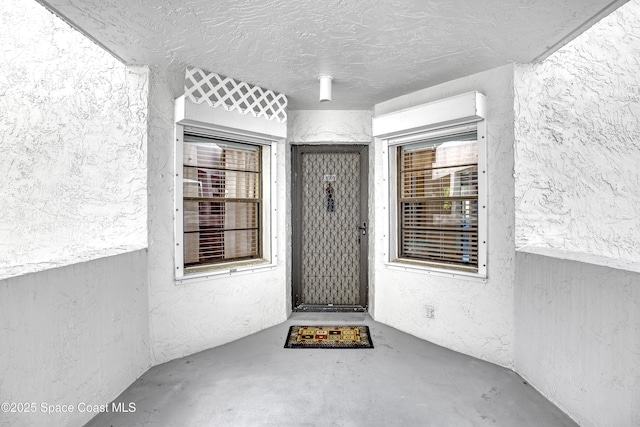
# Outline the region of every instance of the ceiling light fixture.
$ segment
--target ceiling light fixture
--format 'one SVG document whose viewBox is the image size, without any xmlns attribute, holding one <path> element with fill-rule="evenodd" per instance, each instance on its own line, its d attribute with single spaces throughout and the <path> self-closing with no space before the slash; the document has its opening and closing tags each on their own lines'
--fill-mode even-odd
<svg viewBox="0 0 640 427">
<path fill-rule="evenodd" d="M 321 82 L 320 83 L 319 102 L 326 102 L 331 101 L 332 97 L 332 76 L 321 76 L 317 79 Z"/>
</svg>

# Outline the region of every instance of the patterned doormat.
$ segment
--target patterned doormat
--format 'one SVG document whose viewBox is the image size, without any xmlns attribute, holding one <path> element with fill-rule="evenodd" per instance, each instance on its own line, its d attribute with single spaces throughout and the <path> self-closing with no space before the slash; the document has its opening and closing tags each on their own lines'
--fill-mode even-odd
<svg viewBox="0 0 640 427">
<path fill-rule="evenodd" d="M 332 325 L 330 326 L 291 326 L 284 347 L 287 348 L 373 348 L 373 344 L 370 335 L 368 326 L 350 326 Z"/>
</svg>

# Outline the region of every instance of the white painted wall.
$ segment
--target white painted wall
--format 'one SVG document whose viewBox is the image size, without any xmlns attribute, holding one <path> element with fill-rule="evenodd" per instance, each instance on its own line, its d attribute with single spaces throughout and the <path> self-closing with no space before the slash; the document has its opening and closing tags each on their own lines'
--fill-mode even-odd
<svg viewBox="0 0 640 427">
<path fill-rule="evenodd" d="M 284 142 L 275 146 L 278 156 L 278 166 L 275 172 L 277 181 L 276 196 L 273 200 L 279 213 L 277 229 L 272 232 L 278 236 L 278 260 L 275 268 L 248 274 L 235 274 L 177 285 L 174 280 L 174 248 L 176 244 L 174 236 L 174 149 L 174 100 L 183 93 L 184 69 L 169 70 L 154 68 L 151 73 L 148 171 L 149 191 L 149 278 L 151 346 L 154 363 L 161 363 L 235 340 L 287 320 L 287 307 L 286 260 L 288 256 L 285 235 L 285 214 L 286 210 L 285 191 L 286 180 Z"/>
<path fill-rule="evenodd" d="M 147 69 L 128 69 L 34 1 L 3 0 L 0 20 L 0 222 L 0 402 L 35 403 L 35 413 L 0 413 L 0 425 L 66 426 L 83 424 L 96 414 L 82 411 L 82 404 L 104 405 L 116 397 L 150 366 L 148 316 L 147 264 L 146 243 L 146 161 Z M 69 405 L 74 412 L 51 414 L 44 413 L 42 405 Z"/>
<path fill-rule="evenodd" d="M 513 146 L 513 66 L 505 66 L 429 88 L 376 105 L 374 115 L 380 115 L 472 91 L 478 91 L 487 96 L 488 206 L 488 280 L 482 281 L 429 275 L 422 272 L 402 271 L 386 267 L 385 262 L 388 251 L 386 244 L 388 201 L 374 197 L 374 230 L 370 238 L 374 239 L 373 258 L 374 265 L 373 280 L 375 288 L 373 314 L 376 320 L 448 348 L 508 367 L 513 367 L 513 288 L 515 269 L 514 259 Z M 377 195 L 388 183 L 382 179 L 383 149 L 381 142 L 375 145 L 374 190 Z M 427 305 L 434 308 L 434 319 L 427 318 Z"/>
<path fill-rule="evenodd" d="M 572 417 L 583 427 L 607 426 L 612 427 L 640 426 L 640 267 L 629 262 L 580 253 L 574 253 L 546 248 L 529 248 L 517 252 L 516 323 L 516 370 L 538 390 Z"/>
<path fill-rule="evenodd" d="M 637 261 L 640 254 L 640 230 L 638 216 L 640 201 L 640 127 L 638 123 L 640 112 L 640 1 L 632 0 L 541 63 L 517 66 L 515 71 L 516 147 L 515 151 L 516 207 L 516 246 L 521 247 L 529 245 L 550 247 Z"/>
<path fill-rule="evenodd" d="M 640 231 L 638 227 L 640 138 L 640 1 L 632 0 L 540 64 L 515 66 L 515 159 L 516 245 L 521 248 L 516 252 L 515 325 L 515 369 L 536 388 L 583 426 L 640 426 L 640 268 L 638 263 Z"/>
<path fill-rule="evenodd" d="M 288 141 L 295 144 L 318 144 L 347 143 L 368 144 L 372 142 L 371 118 L 371 111 L 353 110 L 294 110 L 288 112 Z"/>
<path fill-rule="evenodd" d="M 8 426 L 81 426 L 94 416 L 95 412 L 81 412 L 82 404 L 103 405 L 109 403 L 150 367 L 147 282 L 147 250 L 136 251 L 7 279 L 0 281 L 0 340 L 2 347 L 0 354 L 0 402 L 36 403 L 36 413 L 0 413 L 0 424 Z M 50 405 L 72 405 L 73 413 L 46 414 L 41 407 L 43 403 Z"/>
<path fill-rule="evenodd" d="M 126 67 L 34 1 L 3 0 L 0 18 L 0 208 L 0 279 L 146 247 L 146 129 L 148 72 L 144 69 Z"/>
</svg>

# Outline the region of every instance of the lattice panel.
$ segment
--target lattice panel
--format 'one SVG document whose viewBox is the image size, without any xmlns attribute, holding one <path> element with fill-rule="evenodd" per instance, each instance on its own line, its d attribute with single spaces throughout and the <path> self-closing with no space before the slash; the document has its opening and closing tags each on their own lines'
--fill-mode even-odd
<svg viewBox="0 0 640 427">
<path fill-rule="evenodd" d="M 204 102 L 213 107 L 221 107 L 228 111 L 236 110 L 242 114 L 251 114 L 255 117 L 264 117 L 269 120 L 276 120 L 281 123 L 285 123 L 287 119 L 286 109 L 288 101 L 285 95 L 281 94 L 226 77 L 221 76 L 215 73 L 210 73 L 198 68 L 187 68 L 185 78 L 185 94 L 188 99 L 197 104 Z"/>
<path fill-rule="evenodd" d="M 305 153 L 302 157 L 302 184 L 303 188 L 302 227 L 302 256 L 301 270 L 302 296 L 304 304 L 316 304 L 355 305 L 359 304 L 360 279 L 360 269 L 359 232 L 357 228 L 360 218 L 360 159 L 358 153 Z M 326 187 L 328 183 L 322 178 L 328 174 L 335 175 L 335 181 L 331 182 L 335 194 L 332 211 L 328 211 Z"/>
</svg>

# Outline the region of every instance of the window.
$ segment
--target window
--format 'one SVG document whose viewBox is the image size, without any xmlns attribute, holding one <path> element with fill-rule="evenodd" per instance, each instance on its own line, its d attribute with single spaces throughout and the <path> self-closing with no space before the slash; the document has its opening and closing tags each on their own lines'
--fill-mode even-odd
<svg viewBox="0 0 640 427">
<path fill-rule="evenodd" d="M 389 232 L 382 236 L 388 250 L 385 256 L 385 268 L 412 270 L 420 273 L 486 280 L 487 274 L 487 146 L 486 98 L 482 93 L 474 91 L 395 111 L 378 114 L 373 118 L 372 129 L 378 148 L 376 156 L 381 155 L 383 178 L 389 184 L 384 188 L 380 202 L 379 220 L 389 223 Z M 384 105 L 379 109 L 383 111 L 391 106 Z"/>
<path fill-rule="evenodd" d="M 478 272 L 478 155 L 477 132 L 475 131 L 440 137 L 430 138 L 397 147 L 397 178 L 398 258 L 403 258 L 437 264 L 453 268 L 458 267 Z"/>
<path fill-rule="evenodd" d="M 178 150 L 182 175 L 177 177 L 181 182 L 180 203 L 176 210 L 183 213 L 177 222 L 177 246 L 182 249 L 177 255 L 178 260 L 177 277 L 201 274 L 212 274 L 216 271 L 236 271 L 238 267 L 262 264 L 269 261 L 270 247 L 270 200 L 270 145 L 263 141 L 256 141 L 249 138 L 221 136 L 191 127 L 179 128 L 182 138 L 178 138 Z"/>
<path fill-rule="evenodd" d="M 260 257 L 261 168 L 261 147 L 193 136 L 185 135 L 183 152 L 184 244 L 184 268 L 204 265 L 223 261 L 247 259 Z"/>
</svg>

